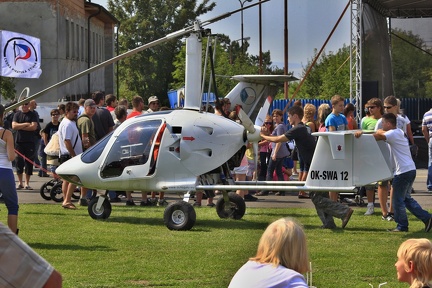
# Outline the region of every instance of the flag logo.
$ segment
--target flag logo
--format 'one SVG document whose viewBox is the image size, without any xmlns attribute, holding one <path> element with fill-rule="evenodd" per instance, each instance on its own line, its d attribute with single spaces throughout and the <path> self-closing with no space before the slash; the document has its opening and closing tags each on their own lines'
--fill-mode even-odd
<svg viewBox="0 0 432 288">
<path fill-rule="evenodd" d="M 40 40 L 37 38 L 22 34 L 8 31 L 0 31 L 1 35 L 1 71 L 0 75 L 5 77 L 28 78 L 39 78 L 42 72 L 40 68 L 41 63 L 40 58 Z"/>
</svg>

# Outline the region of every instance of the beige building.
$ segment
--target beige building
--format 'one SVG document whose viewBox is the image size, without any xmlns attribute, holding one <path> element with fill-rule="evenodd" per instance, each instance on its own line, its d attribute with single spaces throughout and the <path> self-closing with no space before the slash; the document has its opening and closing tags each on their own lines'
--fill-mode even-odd
<svg viewBox="0 0 432 288">
<path fill-rule="evenodd" d="M 1 0 L 0 5 L 0 30 L 6 30 L 21 33 L 40 38 L 41 42 L 41 64 L 42 74 L 39 79 L 15 79 L 16 88 L 18 95 L 26 87 L 30 87 L 30 96 L 63 80 L 115 56 L 115 28 L 119 21 L 100 5 L 82 0 L 15 0 L 7 1 Z M 39 98 L 39 102 L 50 102 L 62 99 L 75 100 L 94 91 L 99 90 L 109 93 L 115 93 L 116 87 L 114 79 L 115 71 L 115 65 L 109 65 L 90 74 L 51 91 Z"/>
</svg>

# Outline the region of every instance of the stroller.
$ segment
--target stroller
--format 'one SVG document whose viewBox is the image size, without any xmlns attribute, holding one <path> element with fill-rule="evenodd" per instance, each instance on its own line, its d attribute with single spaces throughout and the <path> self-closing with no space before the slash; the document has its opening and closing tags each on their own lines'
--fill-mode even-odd
<svg viewBox="0 0 432 288">
<path fill-rule="evenodd" d="M 40 189 L 40 194 L 43 199 L 48 200 L 52 200 L 56 202 L 63 202 L 63 196 L 62 185 L 63 181 L 56 174 L 55 177 L 42 185 Z M 72 198 L 77 200 L 80 199 L 81 192 L 80 191 L 80 187 L 76 187 L 76 188 L 72 195 Z M 92 198 L 96 196 L 97 193 L 94 189 L 91 198 L 92 196 Z"/>
</svg>

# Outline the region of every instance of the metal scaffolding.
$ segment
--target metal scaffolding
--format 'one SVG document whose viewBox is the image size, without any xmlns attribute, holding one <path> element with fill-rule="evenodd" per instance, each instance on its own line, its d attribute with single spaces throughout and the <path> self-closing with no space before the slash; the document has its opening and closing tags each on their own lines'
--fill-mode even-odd
<svg viewBox="0 0 432 288">
<path fill-rule="evenodd" d="M 354 104 L 356 108 L 355 114 L 357 122 L 360 123 L 362 112 L 361 110 L 363 106 L 362 99 L 362 66 L 361 57 L 362 36 L 361 29 L 362 25 L 361 21 L 362 17 L 362 0 L 351 0 L 351 31 L 350 60 L 350 102 Z"/>
</svg>

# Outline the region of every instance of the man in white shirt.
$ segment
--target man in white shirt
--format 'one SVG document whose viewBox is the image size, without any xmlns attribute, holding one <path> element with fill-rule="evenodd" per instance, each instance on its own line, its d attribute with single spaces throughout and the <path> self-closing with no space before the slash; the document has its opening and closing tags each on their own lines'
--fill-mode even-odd
<svg viewBox="0 0 432 288">
<path fill-rule="evenodd" d="M 397 127 L 396 115 L 392 113 L 387 113 L 382 116 L 382 129 L 377 130 L 373 135 L 376 140 L 385 140 L 389 145 L 391 154 L 393 158 L 395 165 L 394 177 L 392 181 L 393 195 L 391 200 L 394 208 L 394 219 L 397 224 L 397 228 L 389 230 L 391 232 L 408 232 L 408 220 L 406 210 L 407 209 L 425 224 L 425 232 L 429 232 L 432 227 L 432 215 L 421 207 L 416 200 L 411 197 L 412 186 L 416 176 L 416 167 L 412 159 L 409 147 L 408 142 L 403 131 Z M 360 137 L 362 133 L 360 131 L 355 134 L 356 137 Z"/>
</svg>

